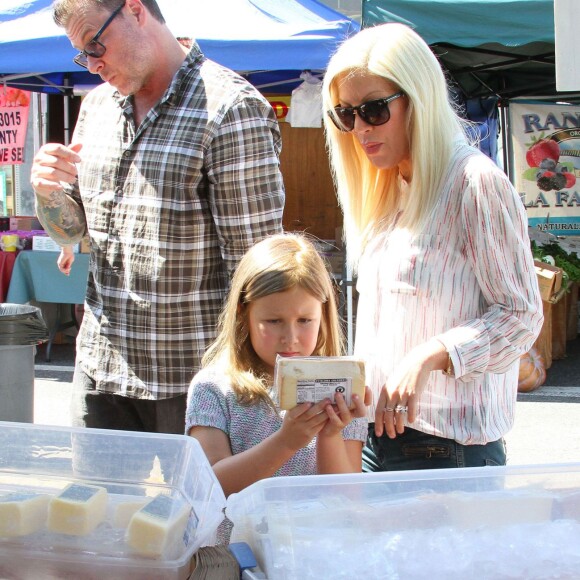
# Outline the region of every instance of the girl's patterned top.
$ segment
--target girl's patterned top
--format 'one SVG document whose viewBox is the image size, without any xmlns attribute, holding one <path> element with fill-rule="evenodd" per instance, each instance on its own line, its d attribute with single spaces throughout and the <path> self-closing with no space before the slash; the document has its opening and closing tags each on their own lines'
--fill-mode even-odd
<svg viewBox="0 0 580 580">
<path fill-rule="evenodd" d="M 232 451 L 234 455 L 253 447 L 281 428 L 285 411 L 278 411 L 263 402 L 253 405 L 241 405 L 231 387 L 231 379 L 216 366 L 210 366 L 196 374 L 189 389 L 186 416 L 186 433 L 194 426 L 206 426 L 220 429 L 229 437 Z M 299 451 L 283 466 L 273 476 L 313 475 L 317 473 L 316 460 L 316 437 L 308 445 Z M 365 442 L 367 435 L 367 421 L 364 417 L 352 421 L 343 431 L 343 439 Z"/>
<path fill-rule="evenodd" d="M 482 444 L 499 439 L 513 426 L 520 356 L 532 346 L 542 327 L 542 305 L 529 242 L 525 209 L 517 193 L 502 170 L 483 154 L 462 142 L 458 142 L 439 199 L 423 231 L 417 236 L 395 225 L 376 236 L 367 246 L 359 264 L 357 288 L 359 293 L 355 348 L 355 355 L 365 359 L 368 384 L 373 391 L 375 405 L 381 388 L 403 357 L 415 346 L 434 337 L 440 339 L 449 351 L 455 371 L 455 379 L 439 371 L 433 372 L 418 402 L 418 416 L 410 426 L 424 432 L 455 440 L 463 444 Z M 374 422 L 374 403 L 369 409 L 369 419 Z"/>
</svg>

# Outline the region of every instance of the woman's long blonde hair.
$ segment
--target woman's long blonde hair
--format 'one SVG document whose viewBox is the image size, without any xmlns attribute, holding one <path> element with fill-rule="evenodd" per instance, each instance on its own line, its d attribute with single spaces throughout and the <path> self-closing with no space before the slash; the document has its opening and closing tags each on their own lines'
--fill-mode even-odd
<svg viewBox="0 0 580 580">
<path fill-rule="evenodd" d="M 233 389 L 242 404 L 255 404 L 259 399 L 271 404 L 268 384 L 271 379 L 263 363 L 254 351 L 249 336 L 247 308 L 251 302 L 274 293 L 284 292 L 298 286 L 308 292 L 322 303 L 321 323 L 316 347 L 313 356 L 336 356 L 342 354 L 343 338 L 338 314 L 334 287 L 325 263 L 313 244 L 303 234 L 278 234 L 265 239 L 250 248 L 240 262 L 234 274 L 226 305 L 219 318 L 217 338 L 207 351 L 202 360 L 202 367 L 215 363 L 223 365 L 231 379 Z"/>
<path fill-rule="evenodd" d="M 427 44 L 407 26 L 395 22 L 363 30 L 343 43 L 330 60 L 323 83 L 323 106 L 325 111 L 331 111 L 339 102 L 338 98 L 340 82 L 351 75 L 375 75 L 386 79 L 405 94 L 408 100 L 407 125 L 412 171 L 408 200 L 397 224 L 416 233 L 420 232 L 435 204 L 448 167 L 455 139 L 466 135 L 468 123 L 458 115 L 449 95 L 446 79 L 439 63 Z M 344 214 L 344 229 L 349 261 L 355 265 L 369 239 L 380 229 L 392 222 L 400 208 L 400 194 L 397 167 L 380 170 L 369 161 L 356 137 L 351 133 L 339 131 L 325 112 L 326 138 L 337 195 Z"/>
</svg>

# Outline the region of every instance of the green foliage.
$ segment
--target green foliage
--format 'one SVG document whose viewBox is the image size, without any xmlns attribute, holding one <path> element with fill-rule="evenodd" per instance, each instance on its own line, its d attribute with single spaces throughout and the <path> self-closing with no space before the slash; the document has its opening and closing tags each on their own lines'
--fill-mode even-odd
<svg viewBox="0 0 580 580">
<path fill-rule="evenodd" d="M 539 246 L 534 242 L 532 242 L 532 252 L 535 260 L 546 262 L 546 256 L 552 256 L 557 267 L 562 269 L 564 273 L 564 280 L 568 279 L 573 282 L 580 282 L 580 259 L 576 252 L 569 253 L 564 250 L 556 243 L 552 243 Z"/>
</svg>

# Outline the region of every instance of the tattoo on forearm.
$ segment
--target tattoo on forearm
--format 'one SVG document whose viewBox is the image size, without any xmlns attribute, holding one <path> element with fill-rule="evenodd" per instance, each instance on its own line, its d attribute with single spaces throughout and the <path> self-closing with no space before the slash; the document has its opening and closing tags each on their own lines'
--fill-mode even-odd
<svg viewBox="0 0 580 580">
<path fill-rule="evenodd" d="M 74 244 L 80 241 L 84 235 L 86 230 L 86 221 L 83 209 L 71 198 L 63 192 L 59 191 L 54 191 L 46 198 L 41 198 L 37 195 L 37 214 L 39 220 L 50 237 L 60 245 L 69 245 Z"/>
</svg>

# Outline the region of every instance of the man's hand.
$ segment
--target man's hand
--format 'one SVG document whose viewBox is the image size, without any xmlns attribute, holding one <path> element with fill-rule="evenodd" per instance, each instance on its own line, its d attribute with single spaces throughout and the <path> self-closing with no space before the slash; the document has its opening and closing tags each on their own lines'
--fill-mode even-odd
<svg viewBox="0 0 580 580">
<path fill-rule="evenodd" d="M 31 173 L 31 184 L 37 196 L 48 200 L 51 193 L 63 190 L 63 183 L 73 184 L 77 178 L 77 169 L 75 164 L 80 162 L 81 158 L 78 154 L 82 147 L 81 143 L 74 144 L 69 147 L 56 143 L 48 143 L 41 147 L 34 158 Z"/>
</svg>

